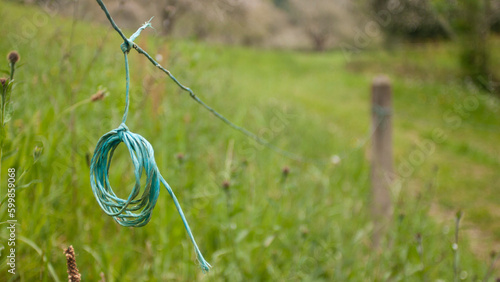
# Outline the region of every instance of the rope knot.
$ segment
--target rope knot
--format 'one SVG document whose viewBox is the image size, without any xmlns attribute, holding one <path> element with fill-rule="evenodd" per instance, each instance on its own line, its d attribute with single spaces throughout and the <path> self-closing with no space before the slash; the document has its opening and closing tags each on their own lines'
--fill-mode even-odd
<svg viewBox="0 0 500 282">
<path fill-rule="evenodd" d="M 128 127 L 124 124 L 126 123 L 121 123 L 119 127 L 116 130 L 117 135 L 123 140 L 123 134 L 128 131 L 129 131 Z"/>
<path fill-rule="evenodd" d="M 125 123 L 121 123 L 120 125 L 116 130 L 117 132 L 122 131 L 129 131 L 129 130 Z"/>
<path fill-rule="evenodd" d="M 123 42 L 120 46 L 123 53 L 129 53 L 132 48 L 134 44 L 132 41 L 128 40 L 127 40 Z"/>
</svg>

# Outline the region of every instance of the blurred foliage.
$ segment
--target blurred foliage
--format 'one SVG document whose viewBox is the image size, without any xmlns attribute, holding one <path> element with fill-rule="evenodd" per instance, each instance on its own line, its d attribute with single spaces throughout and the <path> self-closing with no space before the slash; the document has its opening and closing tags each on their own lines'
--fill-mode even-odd
<svg viewBox="0 0 500 282">
<path fill-rule="evenodd" d="M 490 27 L 486 13 L 490 9 L 489 0 L 460 0 L 458 5 L 454 22 L 455 27 L 459 36 L 459 40 L 461 48 L 460 61 L 465 76 L 470 77 L 477 85 L 481 85 L 483 88 L 492 92 L 495 91 L 492 87 L 492 79 L 490 60 L 490 56 L 491 48 L 489 42 L 489 31 Z M 500 88 L 495 90 L 500 91 Z"/>
<path fill-rule="evenodd" d="M 386 24 L 381 26 L 385 31 L 387 36 L 392 40 L 402 38 L 416 41 L 421 40 L 448 38 L 449 36 L 447 30 L 443 25 L 441 19 L 434 12 L 428 0 L 400 0 L 396 1 L 386 0 L 371 0 L 371 5 L 373 10 L 373 14 L 389 18 Z"/>
<path fill-rule="evenodd" d="M 286 0 L 256 0 L 252 1 L 230 0 L 209 0 L 205 1 L 185 0 L 161 0 L 157 1 L 141 0 L 122 1 L 118 0 L 107 0 L 106 4 L 117 21 L 122 27 L 134 28 L 136 22 L 144 22 L 154 15 L 153 26 L 164 35 L 177 38 L 191 38 L 211 42 L 252 46 L 293 49 L 314 49 L 318 50 L 329 49 L 344 41 L 352 41 L 352 35 L 357 27 L 363 22 L 363 13 L 356 8 L 361 1 L 331 0 L 294 1 Z M 105 22 L 98 7 L 93 0 L 80 0 L 76 2 L 67 0 L 44 0 L 36 2 L 42 7 L 53 5 L 57 5 L 63 15 L 76 16 L 87 20 Z M 35 3 L 34 0 L 15 0 L 24 3 Z M 73 3 L 77 3 L 78 7 L 75 12 Z"/>
<path fill-rule="evenodd" d="M 492 76 L 489 63 L 490 50 L 489 37 L 490 30 L 494 30 L 500 15 L 500 1 L 484 0 L 459 0 L 455 1 L 441 0 L 403 0 L 399 1 L 381 0 L 372 0 L 371 4 L 375 15 L 389 17 L 384 28 L 386 36 L 389 42 L 400 38 L 413 40 L 454 39 L 461 47 L 461 51 L 458 57 L 462 68 L 462 74 L 484 89 L 490 92 L 496 92 L 500 90 L 494 88 L 494 83 L 497 79 Z"/>
<path fill-rule="evenodd" d="M 453 39 L 456 33 L 465 28 L 460 22 L 473 26 L 476 21 L 484 22 L 486 30 L 497 30 L 498 22 L 500 18 L 500 1 L 496 0 L 459 0 L 455 1 L 443 0 L 400 0 L 396 1 L 386 0 L 370 0 L 373 15 L 382 17 L 390 17 L 386 25 L 382 25 L 388 37 L 399 37 L 415 41 L 438 39 Z M 478 8 L 481 10 L 480 18 L 476 18 L 474 22 L 469 21 L 470 20 L 464 13 L 468 12 L 471 14 L 479 12 Z M 488 7 L 486 10 L 478 7 Z"/>
<path fill-rule="evenodd" d="M 17 184 L 18 241 L 16 255 L 19 268 L 15 277 L 7 276 L 4 258 L 7 229 L 3 228 L 6 217 L 5 205 L 0 206 L 0 278 L 15 281 L 45 281 L 64 280 L 66 269 L 63 249 L 72 244 L 77 254 L 77 262 L 84 281 L 98 281 L 102 274 L 107 281 L 164 281 L 168 280 L 259 281 L 305 280 L 310 281 L 392 281 L 453 280 L 453 215 L 433 216 L 432 206 L 437 202 L 451 210 L 462 208 L 465 212 L 464 221 L 475 222 L 485 232 L 498 231 L 498 153 L 499 104 L 486 97 L 478 101 L 477 108 L 460 116 L 461 126 L 453 129 L 443 119 L 443 113 L 452 112 L 477 90 L 458 86 L 453 75 L 458 69 L 453 60 L 454 45 L 427 46 L 421 49 L 405 48 L 396 54 L 380 51 L 362 54 L 349 64 L 340 52 L 311 53 L 284 51 L 268 51 L 159 38 L 146 32 L 136 41 L 211 105 L 236 122 L 269 139 L 275 145 L 320 162 L 295 162 L 267 151 L 228 128 L 184 95 L 146 60 L 133 52 L 130 56 L 132 83 L 129 128 L 147 138 L 155 148 L 156 162 L 181 202 L 201 249 L 214 267 L 208 275 L 203 275 L 196 264 L 192 248 L 167 193 L 162 192 L 150 223 L 142 228 L 122 228 L 101 211 L 90 189 L 88 160 L 100 136 L 119 124 L 124 104 L 124 70 L 119 37 L 106 26 L 57 17 L 37 9 L 1 1 L 0 21 L 6 33 L 0 43 L 0 56 L 16 47 L 25 63 L 17 72 L 12 97 L 14 115 L 7 129 L 8 142 L 2 165 L 26 172 Z M 370 135 L 368 98 L 370 78 L 383 70 L 394 77 L 395 135 L 395 153 L 398 163 L 412 153 L 419 142 L 426 139 L 434 127 L 442 128 L 449 137 L 436 150 L 394 194 L 396 213 L 380 251 L 374 250 L 369 243 L 373 230 L 369 210 L 369 163 L 365 154 L 365 139 Z M 130 157 L 124 147 L 118 147 L 110 169 L 110 181 L 119 196 L 127 196 L 134 181 Z M 460 276 L 466 279 L 484 278 L 489 259 L 473 255 L 468 243 L 488 241 L 466 236 L 460 240 Z M 103 99 L 91 101 L 103 88 L 108 95 Z M 340 163 L 328 162 L 332 155 L 340 158 Z M 481 211 L 467 213 L 480 204 Z"/>
</svg>

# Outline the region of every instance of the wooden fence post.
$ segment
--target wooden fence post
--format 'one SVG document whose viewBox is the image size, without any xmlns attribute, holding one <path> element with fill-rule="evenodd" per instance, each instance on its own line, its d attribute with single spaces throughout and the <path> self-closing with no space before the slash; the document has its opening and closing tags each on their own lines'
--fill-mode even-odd
<svg viewBox="0 0 500 282">
<path fill-rule="evenodd" d="M 390 81 L 388 77 L 384 76 L 378 76 L 373 80 L 372 87 L 372 126 L 373 134 L 372 138 L 371 159 L 371 210 L 374 223 L 373 246 L 378 247 L 381 239 L 392 216 L 392 208 L 390 188 L 392 182 L 393 170 L 392 126 L 392 94 Z"/>
</svg>

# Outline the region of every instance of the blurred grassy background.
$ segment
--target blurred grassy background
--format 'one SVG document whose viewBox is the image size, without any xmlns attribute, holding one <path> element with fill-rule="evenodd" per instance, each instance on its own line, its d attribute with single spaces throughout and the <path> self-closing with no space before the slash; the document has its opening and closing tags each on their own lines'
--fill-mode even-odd
<svg viewBox="0 0 500 282">
<path fill-rule="evenodd" d="M 167 192 L 162 191 L 151 222 L 143 228 L 122 228 L 101 211 L 90 189 L 88 159 L 101 135 L 119 126 L 124 105 L 124 70 L 119 38 L 109 27 L 57 17 L 44 22 L 37 17 L 41 10 L 2 1 L 0 15 L 3 33 L 0 43 L 0 55 L 15 48 L 20 52 L 22 65 L 17 71 L 13 100 L 15 104 L 2 166 L 17 168 L 18 174 L 29 169 L 18 183 L 17 197 L 18 239 L 17 249 L 18 269 L 16 277 L 6 273 L 5 248 L 1 251 L 0 279 L 25 281 L 65 279 L 65 261 L 62 249 L 73 244 L 84 281 L 97 281 L 103 273 L 107 281 L 222 280 L 397 280 L 412 281 L 453 279 L 454 212 L 460 209 L 466 213 L 462 230 L 470 236 L 460 238 L 460 276 L 466 280 L 483 279 L 488 267 L 489 254 L 500 241 L 499 207 L 500 123 L 498 99 L 479 93 L 478 108 L 460 115 L 460 125 L 447 121 L 448 112 L 457 113 L 457 107 L 478 90 L 457 79 L 458 67 L 453 61 L 454 46 L 446 43 L 406 46 L 390 51 L 368 51 L 347 59 L 341 51 L 320 53 L 262 50 L 208 44 L 186 40 L 164 40 L 149 30 L 136 41 L 153 55 L 162 55 L 162 63 L 204 100 L 232 120 L 267 138 L 275 145 L 305 157 L 320 160 L 325 163 L 298 163 L 255 145 L 217 120 L 181 92 L 141 56 L 131 52 L 132 96 L 128 127 L 148 139 L 155 149 L 157 165 L 177 195 L 205 257 L 215 268 L 207 275 L 202 274 L 195 262 L 194 253 Z M 403 183 L 395 197 L 396 213 L 381 252 L 373 251 L 369 244 L 373 228 L 369 215 L 369 164 L 364 143 L 369 134 L 369 91 L 371 78 L 382 71 L 393 79 L 396 167 L 404 162 L 436 128 L 441 128 L 448 137 Z M 110 181 L 119 196 L 126 197 L 133 183 L 132 165 L 125 149 L 121 145 L 112 163 Z M 71 111 L 64 110 L 97 92 L 101 86 L 110 93 L 104 100 L 85 104 Z M 0 246 L 6 247 L 7 228 L 0 228 Z M 33 158 L 34 147 L 43 147 L 43 153 L 34 165 Z M 333 154 L 342 157 L 340 164 L 328 163 Z M 0 222 L 6 221 L 6 210 L 4 204 L 0 208 Z M 418 253 L 419 235 L 423 238 L 423 253 Z M 290 167 L 290 174 L 284 180 L 283 167 Z M 228 189 L 221 187 L 225 179 L 231 183 Z M 24 34 L 33 34 L 24 43 Z"/>
</svg>

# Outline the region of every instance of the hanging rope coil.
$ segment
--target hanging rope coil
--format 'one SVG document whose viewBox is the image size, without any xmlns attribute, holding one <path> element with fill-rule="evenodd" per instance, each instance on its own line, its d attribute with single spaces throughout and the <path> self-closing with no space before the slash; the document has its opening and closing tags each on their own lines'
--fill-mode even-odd
<svg viewBox="0 0 500 282">
<path fill-rule="evenodd" d="M 98 142 L 91 161 L 90 172 L 90 179 L 92 190 L 98 203 L 106 214 L 113 217 L 116 222 L 123 226 L 132 227 L 140 227 L 146 225 L 150 220 L 160 192 L 160 182 L 167 189 L 182 220 L 189 237 L 194 247 L 199 262 L 203 272 L 208 272 L 211 266 L 204 258 L 199 249 L 180 205 L 171 188 L 159 171 L 154 158 L 154 151 L 152 146 L 144 137 L 129 130 L 125 123 L 128 115 L 129 105 L 130 74 L 128 60 L 128 54 L 131 48 L 136 46 L 133 40 L 139 36 L 142 30 L 151 26 L 149 22 L 140 27 L 128 40 L 115 24 L 101 0 L 97 0 L 113 26 L 123 38 L 125 42 L 120 46 L 124 55 L 126 78 L 126 103 L 122 122 L 119 127 L 103 135 Z M 134 166 L 135 184 L 129 196 L 125 199 L 119 198 L 114 192 L 109 181 L 109 170 L 114 152 L 120 143 L 124 143 L 128 150 Z M 146 174 L 146 183 L 141 194 L 141 179 Z"/>
<path fill-rule="evenodd" d="M 160 174 L 155 162 L 153 149 L 149 142 L 141 136 L 130 132 L 123 123 L 120 128 L 113 130 L 102 136 L 98 143 L 93 157 L 91 163 L 91 183 L 92 189 L 100 206 L 108 215 L 113 217 L 120 225 L 138 227 L 143 226 L 148 223 L 151 218 L 152 211 L 155 205 L 159 195 L 159 188 L 160 184 L 159 177 Z M 123 142 L 129 151 L 134 166 L 135 182 L 134 188 L 127 199 L 122 199 L 116 196 L 109 182 L 108 174 L 114 152 L 118 145 Z M 140 180 L 144 171 L 146 175 L 146 185 L 141 196 L 138 198 L 141 188 Z"/>
</svg>

